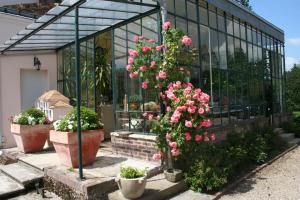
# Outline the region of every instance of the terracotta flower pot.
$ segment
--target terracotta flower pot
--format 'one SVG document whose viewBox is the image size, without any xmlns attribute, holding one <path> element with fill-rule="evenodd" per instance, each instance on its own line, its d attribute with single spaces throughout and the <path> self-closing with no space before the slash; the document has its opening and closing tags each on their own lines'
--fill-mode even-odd
<svg viewBox="0 0 300 200">
<path fill-rule="evenodd" d="M 77 133 L 71 132 L 63 132 L 51 130 L 50 133 L 50 141 L 52 142 L 56 152 L 62 164 L 69 167 L 78 168 L 78 148 Z M 93 164 L 95 160 L 97 152 L 100 146 L 101 141 L 101 137 L 105 134 L 103 129 L 97 130 L 81 131 L 82 145 L 82 160 L 84 166 Z"/>
<path fill-rule="evenodd" d="M 16 143 L 19 150 L 25 153 L 29 153 L 38 152 L 42 151 L 46 141 L 49 137 L 50 125 L 27 125 L 11 124 L 11 133 L 12 133 Z"/>
<path fill-rule="evenodd" d="M 132 179 L 121 178 L 119 174 L 118 177 L 114 179 L 116 181 L 121 192 L 125 198 L 130 199 L 136 199 L 142 196 L 145 190 L 147 180 L 146 176 L 138 178 Z"/>
</svg>

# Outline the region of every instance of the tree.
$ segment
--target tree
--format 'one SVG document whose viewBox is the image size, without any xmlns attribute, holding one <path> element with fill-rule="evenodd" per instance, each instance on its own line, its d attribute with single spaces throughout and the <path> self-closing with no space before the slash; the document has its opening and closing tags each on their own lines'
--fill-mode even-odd
<svg viewBox="0 0 300 200">
<path fill-rule="evenodd" d="M 286 72 L 286 96 L 287 110 L 292 112 L 293 111 L 300 111 L 300 78 L 299 80 L 300 74 L 300 69 L 299 65 L 294 65 L 294 66 L 291 70 L 291 71 Z"/>
<path fill-rule="evenodd" d="M 252 7 L 250 5 L 249 0 L 235 0 L 235 1 L 248 8 L 252 10 Z"/>
</svg>

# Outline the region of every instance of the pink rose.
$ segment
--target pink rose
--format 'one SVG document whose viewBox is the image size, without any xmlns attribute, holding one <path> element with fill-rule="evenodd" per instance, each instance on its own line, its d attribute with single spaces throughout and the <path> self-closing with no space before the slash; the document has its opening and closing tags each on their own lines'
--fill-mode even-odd
<svg viewBox="0 0 300 200">
<path fill-rule="evenodd" d="M 128 60 L 128 64 L 131 65 L 134 63 L 134 59 L 131 57 L 129 57 Z"/>
<path fill-rule="evenodd" d="M 191 136 L 189 132 L 186 132 L 185 134 L 185 138 L 188 142 L 189 141 L 191 140 Z"/>
<path fill-rule="evenodd" d="M 187 100 L 186 105 L 189 106 L 193 106 L 195 102 L 192 100 Z"/>
<path fill-rule="evenodd" d="M 143 89 L 147 89 L 148 88 L 148 84 L 150 84 L 146 81 L 143 81 L 145 82 L 142 82 L 142 87 Z"/>
<path fill-rule="evenodd" d="M 196 110 L 194 106 L 192 106 L 188 108 L 188 112 L 192 114 L 195 113 Z"/>
<path fill-rule="evenodd" d="M 197 134 L 196 136 L 195 134 L 195 141 L 198 142 L 202 140 L 202 136 Z"/>
<path fill-rule="evenodd" d="M 149 114 L 148 116 L 148 120 L 152 120 L 153 118 L 153 114 Z"/>
<path fill-rule="evenodd" d="M 210 96 L 208 94 L 204 93 L 202 93 L 199 99 L 201 99 L 199 100 L 205 103 L 209 102 L 210 98 Z"/>
<path fill-rule="evenodd" d="M 201 124 L 202 127 L 204 127 L 208 128 L 212 126 L 212 123 L 210 119 L 206 119 L 208 120 L 204 120 Z"/>
<path fill-rule="evenodd" d="M 158 78 L 161 79 L 166 79 L 167 75 L 166 72 L 161 70 L 160 72 L 159 70 Z"/>
<path fill-rule="evenodd" d="M 130 56 L 134 58 L 138 56 L 139 55 L 137 51 L 132 49 L 128 49 L 130 50 L 128 51 Z"/>
<path fill-rule="evenodd" d="M 172 110 L 170 106 L 169 105 L 166 109 L 167 112 L 171 112 Z"/>
<path fill-rule="evenodd" d="M 180 153 L 179 149 L 172 149 L 171 152 L 172 156 L 176 157 L 180 155 Z"/>
<path fill-rule="evenodd" d="M 146 118 L 148 116 L 148 112 L 147 114 L 146 112 L 141 115 Z"/>
<path fill-rule="evenodd" d="M 168 21 L 166 22 L 162 25 L 163 30 L 169 30 L 167 29 L 171 28 L 171 22 Z"/>
<path fill-rule="evenodd" d="M 177 143 L 176 142 L 171 142 L 169 145 L 172 149 L 176 149 L 177 147 Z"/>
<path fill-rule="evenodd" d="M 186 35 L 184 37 L 183 35 L 182 42 L 185 46 L 190 46 L 192 43 L 192 39 Z"/>
<path fill-rule="evenodd" d="M 132 66 L 131 65 L 127 65 L 126 68 L 127 71 L 130 72 L 131 72 Z"/>
<path fill-rule="evenodd" d="M 210 137 L 212 141 L 215 141 L 216 140 L 216 136 L 213 132 L 213 135 L 212 133 Z"/>
<path fill-rule="evenodd" d="M 207 132 L 205 132 L 204 135 L 204 141 L 207 142 L 210 140 Z"/>
<path fill-rule="evenodd" d="M 138 76 L 138 72 L 132 72 L 134 73 L 130 73 L 129 76 L 131 78 L 137 78 Z"/>
<path fill-rule="evenodd" d="M 198 113 L 202 115 L 203 113 L 204 115 L 204 109 L 203 108 L 199 108 L 198 111 Z"/>
<path fill-rule="evenodd" d="M 191 121 L 185 120 L 185 126 L 188 128 L 192 128 L 193 126 Z"/>
<path fill-rule="evenodd" d="M 156 51 L 159 51 L 157 52 L 161 51 L 162 47 L 160 46 L 156 46 Z"/>
<path fill-rule="evenodd" d="M 143 40 L 144 38 L 144 36 L 139 36 L 139 40 Z"/>
<path fill-rule="evenodd" d="M 166 95 L 164 95 L 161 91 L 160 93 L 160 97 L 163 99 L 167 98 L 166 97 Z"/>
<path fill-rule="evenodd" d="M 144 65 L 140 67 L 140 71 L 145 72 L 147 68 L 146 67 L 145 65 Z"/>
<path fill-rule="evenodd" d="M 143 46 L 142 48 L 142 52 L 145 53 L 150 52 L 152 50 L 151 47 L 147 46 Z"/>
<path fill-rule="evenodd" d="M 148 42 L 150 43 L 154 43 L 157 42 L 153 39 L 149 39 Z"/>
<path fill-rule="evenodd" d="M 138 35 L 134 35 L 133 40 L 136 44 L 139 40 L 139 36 Z"/>
<path fill-rule="evenodd" d="M 155 118 L 158 120 L 160 120 L 160 115 L 159 115 Z"/>
<path fill-rule="evenodd" d="M 161 154 L 159 153 L 157 153 L 153 155 L 152 159 L 155 160 L 161 160 Z"/>
<path fill-rule="evenodd" d="M 152 70 L 155 69 L 156 62 L 155 61 L 151 61 L 150 69 Z"/>
</svg>

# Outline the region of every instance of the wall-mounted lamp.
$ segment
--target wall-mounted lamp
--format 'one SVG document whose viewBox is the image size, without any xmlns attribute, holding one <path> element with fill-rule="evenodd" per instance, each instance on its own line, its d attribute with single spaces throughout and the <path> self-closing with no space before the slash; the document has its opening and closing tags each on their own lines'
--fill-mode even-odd
<svg viewBox="0 0 300 200">
<path fill-rule="evenodd" d="M 35 56 L 34 59 L 34 67 L 36 70 L 40 70 L 41 64 L 40 60 Z"/>
</svg>

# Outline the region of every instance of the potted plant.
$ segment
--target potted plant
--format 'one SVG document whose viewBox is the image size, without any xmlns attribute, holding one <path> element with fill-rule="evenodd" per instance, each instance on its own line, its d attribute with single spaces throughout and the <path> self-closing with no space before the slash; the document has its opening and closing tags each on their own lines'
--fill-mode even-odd
<svg viewBox="0 0 300 200">
<path fill-rule="evenodd" d="M 46 141 L 49 137 L 50 125 L 50 121 L 46 117 L 44 113 L 40 110 L 35 108 L 31 108 L 22 112 L 16 116 L 12 118 L 11 123 L 11 132 L 13 135 L 15 141 L 19 150 L 25 153 L 30 153 L 42 151 Z"/>
<path fill-rule="evenodd" d="M 57 153 L 62 164 L 69 167 L 78 168 L 78 152 L 77 127 L 77 114 L 76 109 L 72 109 L 65 117 L 60 120 L 56 121 L 53 125 L 54 129 L 50 131 L 50 141 L 52 142 L 56 152 Z M 88 108 L 81 107 L 80 114 L 81 112 L 81 125 L 82 153 L 83 165 L 91 165 L 95 161 L 96 155 L 100 145 L 101 141 L 104 136 L 103 124 L 99 120 L 96 113 L 92 110 Z"/>
<path fill-rule="evenodd" d="M 139 110 L 140 107 L 141 97 L 137 95 L 132 95 L 134 96 L 130 96 L 129 101 L 130 105 L 130 109 L 133 110 Z"/>
<path fill-rule="evenodd" d="M 121 192 L 125 198 L 130 199 L 135 199 L 141 197 L 144 193 L 147 180 L 147 176 L 146 171 L 131 167 L 121 167 L 120 173 L 115 180 L 116 181 Z"/>
</svg>

